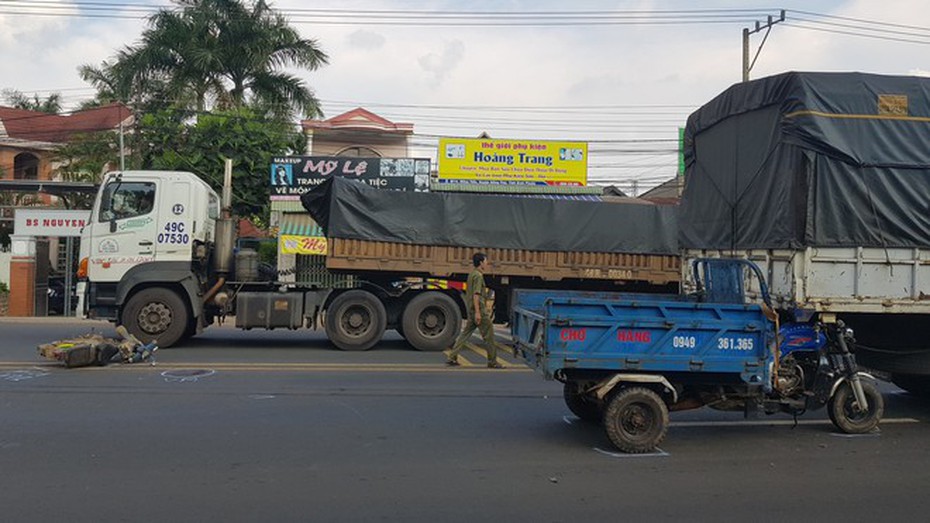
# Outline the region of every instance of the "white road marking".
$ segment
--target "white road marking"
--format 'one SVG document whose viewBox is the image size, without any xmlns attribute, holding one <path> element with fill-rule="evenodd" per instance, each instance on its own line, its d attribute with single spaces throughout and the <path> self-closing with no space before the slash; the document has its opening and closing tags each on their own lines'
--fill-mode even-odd
<svg viewBox="0 0 930 523">
<path fill-rule="evenodd" d="M 214 375 L 217 371 L 210 369 L 179 369 L 177 370 L 171 370 L 162 372 L 161 375 L 165 380 L 167 382 L 195 382 L 202 378 Z"/>
<path fill-rule="evenodd" d="M 247 396 L 251 399 L 259 400 L 274 399 L 276 395 L 266 394 L 254 394 Z"/>
<path fill-rule="evenodd" d="M 660 448 L 656 448 L 654 452 L 648 453 L 634 454 L 610 451 L 604 450 L 597 447 L 593 447 L 593 450 L 604 455 L 617 458 L 631 458 L 654 457 L 668 457 L 671 455 Z"/>
<path fill-rule="evenodd" d="M 796 423 L 792 420 L 745 420 L 741 421 L 686 421 L 672 422 L 669 426 L 676 427 L 713 427 L 736 426 L 792 426 Z M 880 424 L 901 424 L 920 423 L 919 420 L 912 418 L 888 418 L 881 420 Z M 798 420 L 797 425 L 832 425 L 831 420 Z"/>
<path fill-rule="evenodd" d="M 843 433 L 833 432 L 829 435 L 835 437 L 850 439 L 867 438 L 872 438 L 881 436 L 881 432 L 879 428 L 877 428 L 867 433 L 859 434 L 849 434 Z"/>
</svg>

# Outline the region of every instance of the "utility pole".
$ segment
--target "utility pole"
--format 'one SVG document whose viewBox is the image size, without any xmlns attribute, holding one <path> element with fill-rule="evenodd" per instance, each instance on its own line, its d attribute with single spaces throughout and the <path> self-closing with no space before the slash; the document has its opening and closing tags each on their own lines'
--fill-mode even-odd
<svg viewBox="0 0 930 523">
<path fill-rule="evenodd" d="M 773 25 L 777 23 L 785 21 L 785 10 L 780 10 L 780 17 L 776 19 L 769 15 L 766 23 L 762 24 L 756 20 L 754 29 L 746 28 L 743 29 L 742 46 L 742 81 L 745 82 L 749 81 L 749 74 L 757 59 Z M 750 64 L 749 58 L 749 38 L 751 34 L 761 32 L 764 28 L 766 31 L 763 40 L 760 44 Z"/>
<path fill-rule="evenodd" d="M 123 122 L 124 121 L 120 120 L 119 127 L 119 145 L 120 153 L 119 157 L 120 163 L 120 170 L 121 172 L 125 171 L 125 160 L 124 137 L 124 131 Z"/>
</svg>

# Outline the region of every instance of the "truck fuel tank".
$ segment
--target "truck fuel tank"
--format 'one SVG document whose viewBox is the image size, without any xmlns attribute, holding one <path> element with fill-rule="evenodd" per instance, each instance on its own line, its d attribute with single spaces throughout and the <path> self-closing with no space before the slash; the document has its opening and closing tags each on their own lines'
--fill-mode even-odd
<svg viewBox="0 0 930 523">
<path fill-rule="evenodd" d="M 240 328 L 249 329 L 256 327 L 269 329 L 278 328 L 299 329 L 303 323 L 303 307 L 304 297 L 302 292 L 290 292 L 286 293 L 274 292 L 240 292 L 236 299 L 236 327 Z"/>
</svg>

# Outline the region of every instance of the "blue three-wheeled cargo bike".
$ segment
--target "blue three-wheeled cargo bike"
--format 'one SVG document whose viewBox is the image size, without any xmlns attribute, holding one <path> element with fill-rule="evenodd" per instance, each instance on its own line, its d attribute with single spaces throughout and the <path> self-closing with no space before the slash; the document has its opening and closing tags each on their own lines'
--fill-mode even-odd
<svg viewBox="0 0 930 523">
<path fill-rule="evenodd" d="M 670 411 L 706 407 L 721 410 L 771 414 L 781 412 L 796 415 L 825 406 L 833 423 L 844 433 L 866 433 L 876 429 L 884 410 L 883 399 L 871 376 L 856 369 L 853 332 L 836 319 L 795 311 L 786 322 L 773 310 L 763 276 L 756 264 L 740 259 L 702 259 L 693 261 L 691 270 L 697 293 L 676 295 L 532 290 L 515 292 L 512 331 L 515 347 L 529 365 L 547 377 L 564 383 L 564 399 L 569 409 L 581 419 L 602 422 L 609 438 L 619 450 L 634 453 L 651 452 L 666 436 Z M 748 281 L 757 280 L 760 303 L 751 303 Z"/>
</svg>

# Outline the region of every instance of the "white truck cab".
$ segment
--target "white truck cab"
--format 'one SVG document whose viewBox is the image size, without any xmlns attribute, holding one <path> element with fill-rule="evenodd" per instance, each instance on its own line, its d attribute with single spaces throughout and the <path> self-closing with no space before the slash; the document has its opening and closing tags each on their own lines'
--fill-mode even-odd
<svg viewBox="0 0 930 523">
<path fill-rule="evenodd" d="M 88 260 L 87 275 L 89 280 L 100 282 L 115 282 L 120 280 L 130 268 L 143 263 L 158 261 L 191 261 L 194 242 L 212 243 L 215 222 L 219 214 L 219 200 L 215 192 L 194 174 L 186 172 L 146 171 L 113 172 L 106 176 L 94 205 L 91 222 L 82 235 L 82 250 L 86 248 Z"/>
<path fill-rule="evenodd" d="M 109 173 L 105 177 L 95 200 L 90 222 L 82 231 L 79 296 L 79 312 L 85 316 L 121 321 L 120 311 L 133 295 L 151 281 L 174 283 L 194 295 L 201 293 L 191 264 L 205 261 L 214 240 L 215 226 L 220 210 L 219 198 L 209 185 L 192 173 L 171 171 L 123 171 Z M 191 310 L 195 317 L 198 310 Z"/>
</svg>

